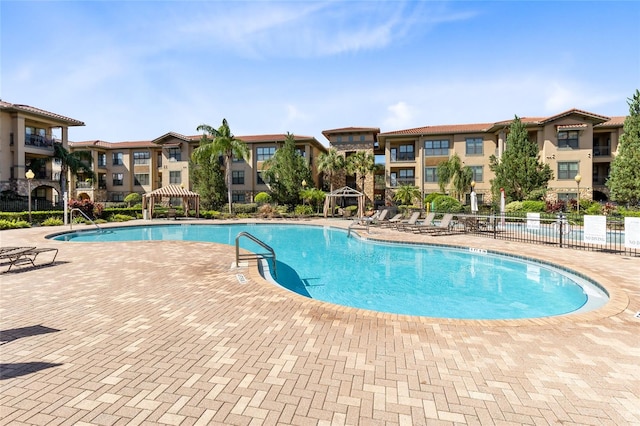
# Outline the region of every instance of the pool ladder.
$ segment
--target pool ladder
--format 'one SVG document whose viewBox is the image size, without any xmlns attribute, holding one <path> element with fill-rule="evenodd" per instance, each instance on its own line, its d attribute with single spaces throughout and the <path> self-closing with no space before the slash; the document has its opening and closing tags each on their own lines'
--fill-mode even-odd
<svg viewBox="0 0 640 426">
<path fill-rule="evenodd" d="M 274 250 L 270 246 L 258 239 L 258 238 L 247 232 L 244 231 L 239 233 L 236 237 L 235 241 L 236 255 L 236 267 L 238 267 L 241 259 L 247 259 L 260 258 L 271 257 L 273 260 L 273 277 L 277 279 L 276 264 L 276 255 Z M 261 253 L 241 254 L 240 252 L 239 241 L 241 237 L 245 237 L 249 239 L 259 245 L 263 248 L 269 252 L 267 253 Z"/>
<path fill-rule="evenodd" d="M 69 226 L 70 224 L 70 229 L 72 229 L 73 223 L 73 212 L 75 211 L 80 212 L 82 216 L 96 227 L 99 232 L 100 232 L 104 231 L 90 218 L 80 209 L 78 208 L 72 208 L 69 213 L 70 217 Z"/>
</svg>

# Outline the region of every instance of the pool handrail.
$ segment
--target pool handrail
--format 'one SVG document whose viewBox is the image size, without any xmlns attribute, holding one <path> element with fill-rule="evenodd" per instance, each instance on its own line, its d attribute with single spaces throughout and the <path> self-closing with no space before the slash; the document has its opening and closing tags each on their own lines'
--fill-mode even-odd
<svg viewBox="0 0 640 426">
<path fill-rule="evenodd" d="M 277 279 L 276 262 L 276 255 L 274 250 L 268 245 L 253 235 L 245 231 L 241 231 L 235 238 L 236 260 L 236 267 L 239 267 L 239 263 L 241 256 L 239 249 L 239 241 L 240 237 L 245 237 L 251 240 L 262 247 L 268 251 L 271 256 L 273 260 L 273 277 Z M 266 254 L 255 253 L 255 256 L 264 257 Z M 247 256 L 251 257 L 254 255 L 244 255 L 246 259 Z"/>
<path fill-rule="evenodd" d="M 72 229 L 73 219 L 73 212 L 76 211 L 80 212 L 84 218 L 91 222 L 98 230 L 100 232 L 102 232 L 102 228 L 101 228 L 79 208 L 72 208 L 69 213 L 70 219 L 69 223 L 70 227 L 70 229 Z"/>
</svg>

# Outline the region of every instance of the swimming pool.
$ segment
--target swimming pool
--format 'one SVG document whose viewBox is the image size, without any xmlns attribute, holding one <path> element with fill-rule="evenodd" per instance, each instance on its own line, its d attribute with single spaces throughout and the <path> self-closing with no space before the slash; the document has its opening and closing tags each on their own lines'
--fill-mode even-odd
<svg viewBox="0 0 640 426">
<path fill-rule="evenodd" d="M 422 316 L 467 319 L 511 319 L 547 317 L 594 309 L 605 304 L 608 299 L 607 293 L 588 279 L 553 265 L 481 251 L 425 245 L 377 242 L 347 235 L 347 231 L 330 227 L 282 224 L 235 224 L 227 225 L 174 224 L 109 228 L 106 232 L 82 231 L 56 235 L 54 239 L 78 242 L 87 241 L 94 242 L 160 240 L 206 241 L 234 245 L 238 232 L 248 232 L 272 247 L 277 255 L 277 275 L 275 282 L 292 291 L 311 298 L 342 305 L 382 312 Z M 254 252 L 265 251 L 248 239 L 241 239 L 241 247 Z"/>
</svg>

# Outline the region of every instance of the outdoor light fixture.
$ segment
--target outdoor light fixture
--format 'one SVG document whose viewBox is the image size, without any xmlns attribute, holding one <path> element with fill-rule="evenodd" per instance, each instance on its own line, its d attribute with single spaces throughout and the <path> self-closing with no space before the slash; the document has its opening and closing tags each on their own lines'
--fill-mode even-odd
<svg viewBox="0 0 640 426">
<path fill-rule="evenodd" d="M 32 179 L 34 179 L 35 175 L 33 171 L 30 168 L 25 174 L 26 180 L 27 178 L 28 188 L 28 214 L 29 222 L 30 224 L 32 220 L 31 199 L 31 183 Z"/>
</svg>

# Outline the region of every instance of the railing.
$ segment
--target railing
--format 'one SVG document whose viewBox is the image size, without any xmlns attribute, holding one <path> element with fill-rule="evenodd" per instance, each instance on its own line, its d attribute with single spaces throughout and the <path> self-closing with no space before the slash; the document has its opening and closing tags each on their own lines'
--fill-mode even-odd
<svg viewBox="0 0 640 426">
<path fill-rule="evenodd" d="M 56 139 L 45 137 L 47 136 L 35 135 L 31 134 L 29 135 L 25 135 L 25 146 L 31 146 L 49 148 L 53 148 L 53 145 Z"/>
<path fill-rule="evenodd" d="M 609 156 L 611 155 L 610 150 L 610 146 L 594 146 L 593 148 L 593 152 L 595 157 L 602 156 Z"/>
<path fill-rule="evenodd" d="M 70 229 L 72 229 L 73 221 L 73 212 L 75 211 L 80 212 L 82 216 L 90 222 L 97 228 L 99 232 L 100 232 L 104 231 L 90 218 L 80 209 L 78 208 L 72 208 L 69 213 L 70 219 L 69 223 L 70 225 Z"/>
<path fill-rule="evenodd" d="M 633 256 L 640 256 L 640 250 L 626 247 L 625 245 L 624 220 L 612 218 L 607 218 L 606 233 L 606 240 L 599 244 L 584 242 L 584 228 L 582 224 L 584 216 L 559 214 L 554 217 L 528 218 L 526 216 L 502 215 L 498 213 L 490 215 L 457 215 L 455 230 L 469 233 L 479 236 L 497 239 L 522 242 L 534 244 L 555 245 L 562 248 L 569 248 L 588 251 L 596 251 Z"/>
<path fill-rule="evenodd" d="M 273 277 L 276 278 L 277 277 L 276 266 L 276 258 L 275 251 L 268 245 L 260 240 L 256 237 L 249 233 L 244 231 L 239 233 L 236 237 L 235 241 L 236 255 L 236 267 L 238 267 L 241 259 L 255 258 L 256 256 L 261 257 L 270 256 L 273 260 Z M 241 237 L 245 237 L 264 248 L 270 253 L 240 254 L 239 245 L 239 240 Z"/>
<path fill-rule="evenodd" d="M 75 187 L 78 189 L 93 189 L 93 183 L 89 182 L 76 182 L 76 183 Z"/>
</svg>

